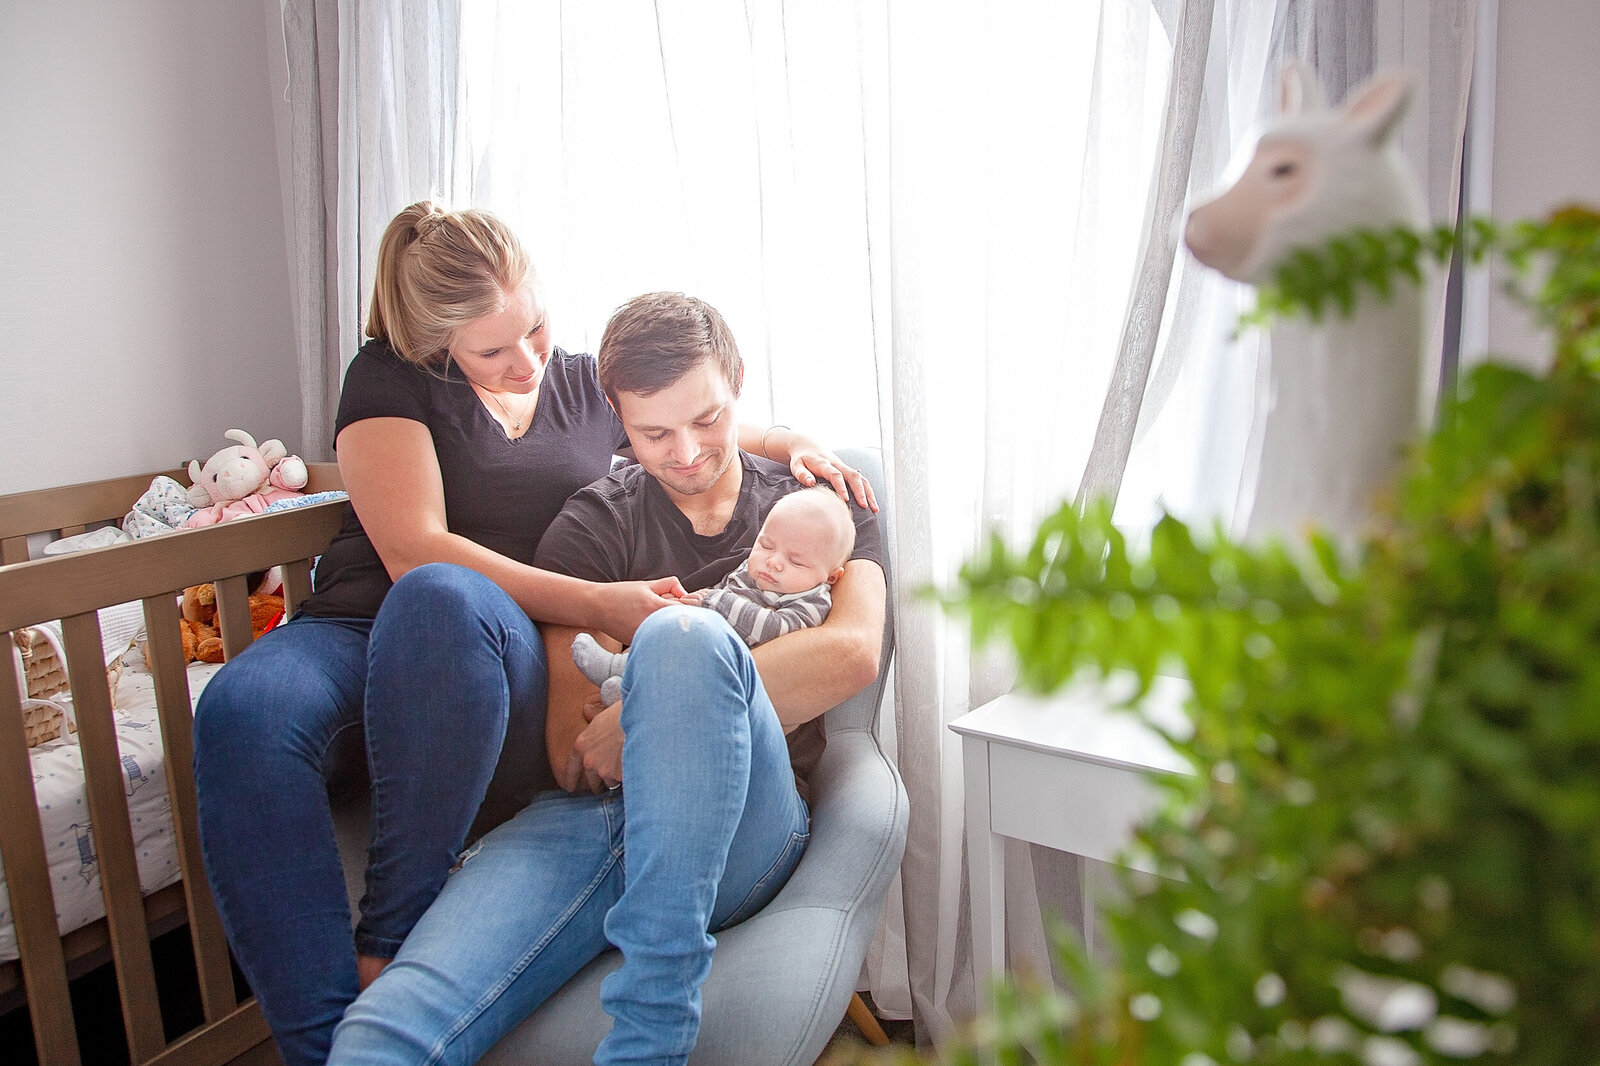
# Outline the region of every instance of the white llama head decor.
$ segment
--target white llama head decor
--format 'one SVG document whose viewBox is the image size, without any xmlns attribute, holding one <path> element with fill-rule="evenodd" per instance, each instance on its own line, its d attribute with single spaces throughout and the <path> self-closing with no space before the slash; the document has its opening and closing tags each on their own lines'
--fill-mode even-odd
<svg viewBox="0 0 1600 1066">
<path fill-rule="evenodd" d="M 1296 62 L 1282 72 L 1277 120 L 1260 137 L 1249 165 L 1231 188 L 1193 210 L 1186 225 L 1185 242 L 1199 261 L 1236 280 L 1257 284 L 1269 279 L 1273 270 L 1297 247 L 1319 248 L 1330 237 L 1361 227 L 1376 229 L 1398 224 L 1421 225 L 1423 218 L 1415 183 L 1396 146 L 1394 138 L 1410 97 L 1406 76 L 1396 72 L 1380 74 L 1353 92 L 1350 101 L 1340 108 L 1327 108 L 1313 72 Z"/>
<path fill-rule="evenodd" d="M 1370 516 L 1375 491 L 1396 468 L 1402 449 L 1420 429 L 1422 343 L 1421 294 L 1417 285 L 1401 281 L 1385 298 L 1369 292 L 1357 297 L 1351 317 L 1318 323 L 1285 322 L 1272 330 L 1270 379 L 1258 410 L 1252 440 L 1260 460 L 1247 529 L 1253 534 L 1299 533 L 1308 524 L 1348 535 Z M 1400 73 L 1382 73 L 1355 90 L 1341 107 L 1327 107 L 1312 71 L 1294 63 L 1283 72 L 1277 117 L 1262 135 L 1247 166 L 1232 187 L 1191 211 L 1185 231 L 1186 244 L 1199 261 L 1238 281 L 1262 284 L 1298 249 L 1322 250 L 1330 238 L 1359 229 L 1421 228 L 1421 197 L 1394 141 L 1409 98 L 1408 80 Z"/>
</svg>

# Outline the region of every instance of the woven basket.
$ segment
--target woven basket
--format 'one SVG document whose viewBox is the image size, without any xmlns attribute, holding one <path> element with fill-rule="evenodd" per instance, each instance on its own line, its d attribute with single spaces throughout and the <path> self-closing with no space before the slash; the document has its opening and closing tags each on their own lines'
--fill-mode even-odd
<svg viewBox="0 0 1600 1066">
<path fill-rule="evenodd" d="M 22 702 L 24 731 L 30 748 L 77 731 L 65 657 L 57 634 L 51 626 L 37 626 L 12 632 L 12 651 L 19 681 L 19 696 Z M 121 662 L 118 658 L 108 669 L 109 688 L 114 697 L 121 670 Z"/>
</svg>

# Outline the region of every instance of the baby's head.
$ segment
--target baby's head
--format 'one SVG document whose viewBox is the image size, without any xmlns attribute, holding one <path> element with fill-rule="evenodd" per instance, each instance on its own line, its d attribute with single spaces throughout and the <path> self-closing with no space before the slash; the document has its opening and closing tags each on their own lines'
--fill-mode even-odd
<svg viewBox="0 0 1600 1066">
<path fill-rule="evenodd" d="M 854 548 L 855 529 L 848 505 L 828 486 L 820 485 L 784 496 L 769 511 L 746 562 L 750 576 L 760 589 L 785 595 L 802 592 L 824 583 L 833 585 L 842 574 L 844 565 Z"/>
</svg>

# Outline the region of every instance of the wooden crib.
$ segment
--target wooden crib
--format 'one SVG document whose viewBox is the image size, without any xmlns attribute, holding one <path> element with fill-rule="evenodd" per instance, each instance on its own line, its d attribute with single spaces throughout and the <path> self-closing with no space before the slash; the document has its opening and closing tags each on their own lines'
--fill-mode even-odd
<svg viewBox="0 0 1600 1066">
<path fill-rule="evenodd" d="M 234 1062 L 277 1062 L 275 1049 L 255 999 L 237 999 L 228 949 L 202 867 L 192 769 L 192 715 L 175 595 L 185 587 L 213 581 L 224 653 L 231 658 L 251 640 L 247 575 L 282 565 L 287 610 L 310 593 L 310 563 L 338 530 L 346 504 L 328 502 L 78 553 L 29 560 L 29 536 L 41 533 L 68 535 L 123 516 L 155 475 L 142 475 L 0 498 L 0 633 L 61 619 L 106 918 L 63 936 L 59 934 L 13 658 L 0 654 L 0 853 L 15 923 L 19 960 L 0 964 L 0 996 L 24 987 L 39 1061 L 48 1066 L 80 1063 L 68 979 L 109 959 L 114 964 L 126 1041 L 132 1063 L 207 1065 Z M 96 610 L 142 600 L 181 880 L 148 896 L 142 895 Z M 151 938 L 187 924 L 205 1022 L 170 1042 L 163 1031 Z M 307 493 L 342 487 L 334 464 L 310 464 Z M 181 470 L 167 475 L 187 482 Z"/>
</svg>

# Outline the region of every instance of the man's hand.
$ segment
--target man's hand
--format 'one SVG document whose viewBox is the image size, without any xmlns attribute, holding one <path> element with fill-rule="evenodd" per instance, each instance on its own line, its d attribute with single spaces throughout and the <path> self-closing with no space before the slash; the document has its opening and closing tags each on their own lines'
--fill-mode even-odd
<svg viewBox="0 0 1600 1066">
<path fill-rule="evenodd" d="M 591 708 L 591 701 L 586 701 L 583 712 L 590 723 L 575 740 L 560 783 L 567 791 L 577 791 L 584 788 L 595 794 L 601 794 L 622 782 L 622 751 L 624 736 L 620 723 L 621 702 L 594 712 Z M 595 695 L 592 704 L 597 707 L 600 699 Z"/>
</svg>

